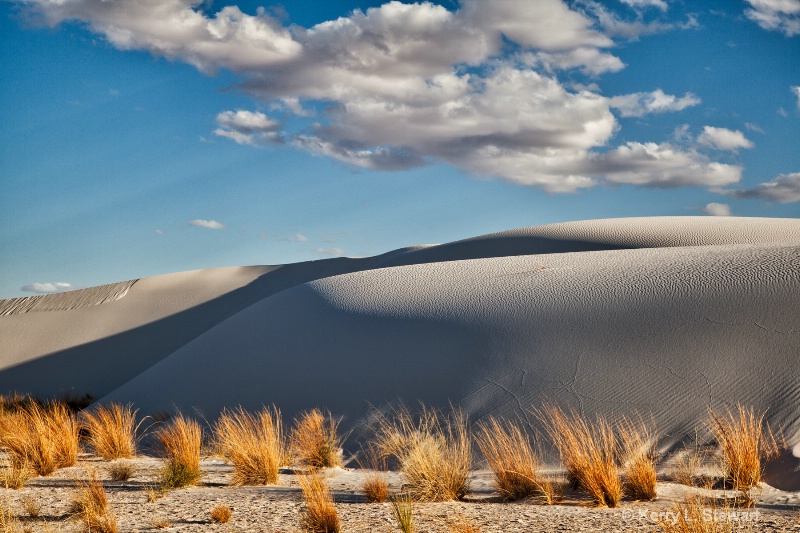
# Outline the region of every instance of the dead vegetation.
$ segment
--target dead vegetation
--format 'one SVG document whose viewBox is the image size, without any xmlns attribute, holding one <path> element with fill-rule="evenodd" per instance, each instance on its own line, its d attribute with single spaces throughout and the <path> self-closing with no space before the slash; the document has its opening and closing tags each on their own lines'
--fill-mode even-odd
<svg viewBox="0 0 800 533">
<path fill-rule="evenodd" d="M 245 411 L 241 408 L 231 411 L 223 411 L 214 428 L 216 444 L 221 454 L 233 464 L 235 470 L 232 485 L 245 485 L 250 484 L 265 485 L 278 483 L 279 467 L 285 462 L 287 455 L 280 411 L 276 408 L 269 409 L 265 407 L 261 411 L 254 415 Z"/>
</svg>

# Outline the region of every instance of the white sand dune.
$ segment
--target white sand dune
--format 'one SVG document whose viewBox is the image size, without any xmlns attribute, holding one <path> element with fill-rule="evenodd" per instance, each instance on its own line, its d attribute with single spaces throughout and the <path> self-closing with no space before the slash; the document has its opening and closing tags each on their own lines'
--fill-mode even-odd
<svg viewBox="0 0 800 533">
<path fill-rule="evenodd" d="M 68 390 L 135 404 L 145 411 L 196 407 L 212 418 L 223 406 L 277 404 L 289 415 L 314 406 L 327 406 L 351 428 L 360 423 L 370 404 L 380 406 L 398 399 L 444 406 L 453 401 L 475 418 L 485 415 L 526 416 L 526 409 L 546 399 L 613 416 L 638 413 L 653 417 L 667 446 L 703 422 L 708 408 L 742 402 L 768 411 L 769 422 L 784 428 L 791 444 L 800 444 L 800 220 L 693 217 L 589 221 L 528 228 L 437 246 L 405 249 L 372 258 L 326 260 L 287 266 L 218 269 L 141 279 L 124 298 L 92 307 L 0 316 L 0 391 L 21 390 L 44 394 Z"/>
</svg>

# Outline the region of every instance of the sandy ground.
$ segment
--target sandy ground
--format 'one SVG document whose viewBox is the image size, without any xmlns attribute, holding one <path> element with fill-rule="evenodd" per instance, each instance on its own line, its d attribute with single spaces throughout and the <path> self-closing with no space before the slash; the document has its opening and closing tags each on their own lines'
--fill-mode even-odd
<svg viewBox="0 0 800 533">
<path fill-rule="evenodd" d="M 234 469 L 219 458 L 207 458 L 202 462 L 203 475 L 200 485 L 171 492 L 154 503 L 148 502 L 147 490 L 157 478 L 160 460 L 143 456 L 132 461 L 135 466 L 134 476 L 127 482 L 109 481 L 108 468 L 111 463 L 83 455 L 77 466 L 60 470 L 50 477 L 34 478 L 21 490 L 0 489 L 0 499 L 22 518 L 26 517 L 23 500 L 32 499 L 39 502 L 41 509 L 38 519 L 24 519 L 24 525 L 31 531 L 73 532 L 81 530 L 80 524 L 69 515 L 69 505 L 74 493 L 74 481 L 85 479 L 89 469 L 104 481 L 120 531 L 154 531 L 156 522 L 165 521 L 171 524 L 162 531 L 200 532 L 226 531 L 269 532 L 300 532 L 303 506 L 295 472 L 284 471 L 277 486 L 228 487 Z M 552 507 L 530 501 L 509 503 L 500 501 L 493 489 L 490 471 L 479 470 L 474 473 L 469 494 L 463 502 L 414 504 L 414 516 L 418 532 L 448 532 L 448 525 L 464 517 L 483 532 L 567 532 L 658 531 L 656 524 L 659 515 L 670 517 L 676 503 L 696 489 L 669 482 L 659 482 L 659 498 L 652 503 L 625 501 L 616 509 L 594 508 L 585 497 L 575 493 L 567 493 L 563 502 Z M 323 471 L 334 495 L 344 532 L 399 531 L 394 522 L 390 504 L 367 503 L 360 489 L 366 470 L 336 468 Z M 732 509 L 733 515 L 738 519 L 734 531 L 765 532 L 800 531 L 800 492 L 785 492 L 763 485 L 761 499 L 754 510 Z M 214 524 L 209 513 L 216 505 L 228 505 L 234 510 L 229 524 Z M 398 490 L 402 484 L 402 476 L 392 471 L 389 475 L 392 490 Z"/>
</svg>

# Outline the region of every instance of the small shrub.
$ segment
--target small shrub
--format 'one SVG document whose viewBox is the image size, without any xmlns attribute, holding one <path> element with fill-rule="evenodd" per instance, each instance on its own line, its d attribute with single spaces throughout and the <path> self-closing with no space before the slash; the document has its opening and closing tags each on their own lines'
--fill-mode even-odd
<svg viewBox="0 0 800 533">
<path fill-rule="evenodd" d="M 136 453 L 136 432 L 138 428 L 136 421 L 137 410 L 133 410 L 131 405 L 123 406 L 119 404 L 113 403 L 112 404 L 99 406 L 91 412 L 83 412 L 83 426 L 88 434 L 88 441 L 96 454 L 106 460 L 112 460 L 124 458 L 132 458 Z"/>
<path fill-rule="evenodd" d="M 227 523 L 230 521 L 232 514 L 232 510 L 230 506 L 224 505 L 218 505 L 211 510 L 210 514 L 211 520 L 215 523 Z"/>
<path fill-rule="evenodd" d="M 657 527 L 663 533 L 729 533 L 740 530 L 736 522 L 728 518 L 735 509 L 728 505 L 720 507 L 714 499 L 710 499 L 707 507 L 701 497 L 695 495 L 675 505 L 671 514 L 658 522 Z"/>
<path fill-rule="evenodd" d="M 291 438 L 292 452 L 300 463 L 315 468 L 341 466 L 340 447 L 340 442 L 337 432 L 339 422 L 333 418 L 330 412 L 324 414 L 318 409 L 314 409 L 303 414 L 295 420 Z"/>
<path fill-rule="evenodd" d="M 722 414 L 709 411 L 709 425 L 722 452 L 722 468 L 725 481 L 735 490 L 741 491 L 748 501 L 749 491 L 760 483 L 762 475 L 762 459 L 777 455 L 778 447 L 775 437 L 764 421 L 765 412 L 756 416 L 754 409 L 738 405 L 735 414 L 729 408 Z"/>
<path fill-rule="evenodd" d="M 476 439 L 478 446 L 486 459 L 493 473 L 495 484 L 499 493 L 507 500 L 516 500 L 542 493 L 540 477 L 538 471 L 540 467 L 540 460 L 533 447 L 529 438 L 517 424 L 509 421 L 504 424 L 492 416 L 485 422 L 480 422 Z"/>
<path fill-rule="evenodd" d="M 299 481 L 305 503 L 305 508 L 303 512 L 303 528 L 312 533 L 339 533 L 341 528 L 338 514 L 331 494 L 323 478 L 313 469 L 310 473 L 300 476 Z"/>
<path fill-rule="evenodd" d="M 447 524 L 448 530 L 451 533 L 481 533 L 481 528 L 468 519 L 463 515 L 459 514 L 455 519 Z"/>
<path fill-rule="evenodd" d="M 19 520 L 7 504 L 4 502 L 0 504 L 0 533 L 21 533 L 22 529 Z"/>
<path fill-rule="evenodd" d="M 125 461 L 118 461 L 111 465 L 109 470 L 110 476 L 113 481 L 128 481 L 133 475 L 135 471 L 134 465 L 132 463 Z"/>
<path fill-rule="evenodd" d="M 31 495 L 24 495 L 21 499 L 22 506 L 25 511 L 30 518 L 34 519 L 38 517 L 41 511 L 41 503 L 38 499 Z"/>
<path fill-rule="evenodd" d="M 597 506 L 617 507 L 623 493 L 618 464 L 619 448 L 612 428 L 605 420 L 599 417 L 593 425 L 588 424 L 587 420 L 572 409 L 568 414 L 556 405 L 548 405 L 536 412 L 551 439 L 559 451 L 570 481 L 591 496 Z"/>
<path fill-rule="evenodd" d="M 156 503 L 158 499 L 162 498 L 165 494 L 165 490 L 159 485 L 153 485 L 145 488 L 145 493 L 148 503 Z"/>
<path fill-rule="evenodd" d="M 471 439 L 467 419 L 456 409 L 448 417 L 423 406 L 420 415 L 415 418 L 403 407 L 398 408 L 388 417 L 380 417 L 377 430 L 377 446 L 383 456 L 396 458 L 407 483 L 407 492 L 411 498 L 422 501 L 444 501 L 462 498 L 469 490 L 469 475 L 472 457 Z"/>
<path fill-rule="evenodd" d="M 398 526 L 403 533 L 414 533 L 415 529 L 413 518 L 413 506 L 411 496 L 406 493 L 394 497 L 391 501 L 392 511 Z"/>
<path fill-rule="evenodd" d="M 170 522 L 165 519 L 156 519 L 151 525 L 152 530 L 153 529 L 163 529 L 171 527 L 171 526 Z"/>
<path fill-rule="evenodd" d="M 279 468 L 287 456 L 280 411 L 276 408 L 271 409 L 263 408 L 257 415 L 253 415 L 240 408 L 234 411 L 224 411 L 215 425 L 215 441 L 222 455 L 232 462 L 234 467 L 233 485 L 257 484 L 262 485 L 278 483 Z"/>
<path fill-rule="evenodd" d="M 656 436 L 646 425 L 641 418 L 637 423 L 627 419 L 623 419 L 619 426 L 619 432 L 622 450 L 622 463 L 625 468 L 624 485 L 624 491 L 627 496 L 635 500 L 654 500 L 657 495 L 657 482 L 656 467 L 657 455 Z"/>
<path fill-rule="evenodd" d="M 110 511 L 106 494 L 101 482 L 95 478 L 94 474 L 90 473 L 87 481 L 80 484 L 76 497 L 72 504 L 71 509 L 78 517 L 86 533 L 117 533 L 117 523 Z"/>
<path fill-rule="evenodd" d="M 179 488 L 194 484 L 200 479 L 200 456 L 202 436 L 201 426 L 195 421 L 185 417 L 179 413 L 155 432 L 154 436 L 159 446 L 159 451 L 165 463 L 160 475 L 160 486 L 166 490 Z"/>
</svg>

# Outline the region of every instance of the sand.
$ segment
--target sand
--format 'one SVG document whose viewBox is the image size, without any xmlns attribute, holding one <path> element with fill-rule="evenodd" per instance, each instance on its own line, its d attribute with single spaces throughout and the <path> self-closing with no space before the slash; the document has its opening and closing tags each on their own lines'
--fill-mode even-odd
<svg viewBox="0 0 800 533">
<path fill-rule="evenodd" d="M 348 430 L 359 430 L 371 406 L 381 407 L 399 400 L 442 407 L 457 403 L 475 420 L 488 414 L 529 417 L 528 408 L 547 399 L 611 417 L 637 413 L 654 418 L 665 452 L 704 423 L 708 407 L 719 408 L 741 402 L 767 412 L 768 422 L 784 431 L 791 447 L 800 443 L 800 220 L 721 217 L 661 217 L 575 222 L 520 229 L 437 246 L 407 248 L 371 258 L 323 260 L 282 266 L 231 267 L 144 278 L 128 285 L 122 297 L 106 298 L 107 289 L 99 288 L 36 298 L 37 311 L 0 315 L 0 392 L 18 390 L 42 395 L 87 393 L 104 401 L 134 402 L 144 413 L 175 409 L 198 410 L 211 420 L 224 406 L 278 404 L 288 416 L 317 405 L 330 408 Z M 0 302 L 0 309 L 25 309 L 25 302 Z"/>
</svg>

